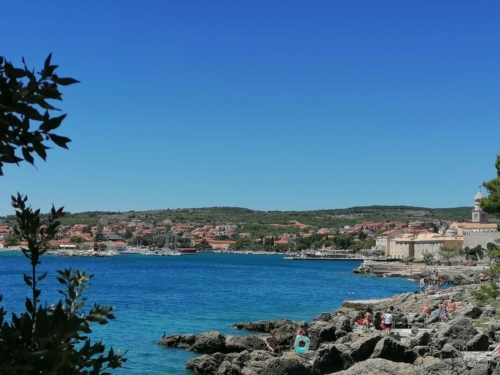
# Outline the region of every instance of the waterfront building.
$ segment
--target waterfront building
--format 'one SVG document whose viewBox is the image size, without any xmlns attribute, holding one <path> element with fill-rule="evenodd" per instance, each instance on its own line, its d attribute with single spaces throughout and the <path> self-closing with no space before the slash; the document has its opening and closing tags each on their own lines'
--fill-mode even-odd
<svg viewBox="0 0 500 375">
<path fill-rule="evenodd" d="M 433 233 L 424 233 L 412 234 L 408 233 L 397 237 L 390 238 L 389 243 L 389 249 L 388 256 L 391 258 L 404 259 L 409 258 L 413 258 L 416 260 L 423 260 L 426 253 L 430 253 L 434 255 L 435 259 L 439 259 L 439 251 L 443 248 L 451 248 L 460 249 L 463 247 L 464 239 L 462 236 L 450 236 Z"/>
<path fill-rule="evenodd" d="M 390 240 L 392 238 L 399 237 L 403 235 L 403 231 L 390 230 L 384 232 L 378 236 L 376 238 L 375 250 L 387 252 L 385 254 L 389 256 L 388 252 Z"/>
</svg>

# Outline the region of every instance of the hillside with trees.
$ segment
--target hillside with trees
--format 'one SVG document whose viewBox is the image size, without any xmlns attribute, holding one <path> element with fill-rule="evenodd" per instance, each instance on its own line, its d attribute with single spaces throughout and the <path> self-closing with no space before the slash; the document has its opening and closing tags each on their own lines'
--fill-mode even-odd
<svg viewBox="0 0 500 375">
<path fill-rule="evenodd" d="M 99 211 L 76 213 L 67 213 L 62 220 L 63 225 L 86 224 L 95 226 L 100 218 L 106 218 L 110 224 L 137 219 L 148 222 L 160 224 L 164 219 L 170 219 L 173 225 L 187 223 L 197 225 L 230 223 L 242 226 L 246 225 L 248 230 L 252 224 L 255 230 L 268 228 L 259 234 L 266 235 L 274 232 L 273 228 L 282 233 L 283 231 L 300 232 L 300 227 L 295 221 L 313 227 L 339 227 L 366 221 L 382 222 L 405 221 L 411 221 L 415 220 L 424 221 L 442 220 L 465 221 L 470 219 L 471 207 L 441 208 L 429 208 L 405 206 L 362 206 L 342 209 L 331 209 L 308 211 L 261 211 L 235 207 L 222 207 L 171 209 L 146 211 L 113 212 Z M 1 218 L 7 224 L 15 222 L 14 215 Z"/>
</svg>

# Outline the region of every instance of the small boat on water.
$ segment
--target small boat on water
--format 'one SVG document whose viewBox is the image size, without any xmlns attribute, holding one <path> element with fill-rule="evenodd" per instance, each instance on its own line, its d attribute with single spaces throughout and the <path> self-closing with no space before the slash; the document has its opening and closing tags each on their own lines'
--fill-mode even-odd
<svg viewBox="0 0 500 375">
<path fill-rule="evenodd" d="M 184 255 L 197 255 L 197 249 L 195 248 L 178 248 L 178 252 L 179 252 Z"/>
</svg>

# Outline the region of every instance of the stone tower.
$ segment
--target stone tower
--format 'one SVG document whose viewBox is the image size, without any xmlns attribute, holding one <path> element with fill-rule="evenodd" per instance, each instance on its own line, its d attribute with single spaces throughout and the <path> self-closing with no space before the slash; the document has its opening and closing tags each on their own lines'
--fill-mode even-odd
<svg viewBox="0 0 500 375">
<path fill-rule="evenodd" d="M 474 199 L 475 205 L 474 203 L 474 208 L 472 211 L 472 222 L 475 223 L 487 223 L 488 221 L 488 216 L 480 207 L 480 202 L 484 197 L 484 196 L 481 191 L 481 187 L 480 187 L 478 192 L 475 196 Z"/>
</svg>

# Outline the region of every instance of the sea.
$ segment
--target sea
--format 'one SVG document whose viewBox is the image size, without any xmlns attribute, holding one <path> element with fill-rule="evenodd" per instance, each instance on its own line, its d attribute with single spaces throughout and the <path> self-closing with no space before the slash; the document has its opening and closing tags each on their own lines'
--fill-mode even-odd
<svg viewBox="0 0 500 375">
<path fill-rule="evenodd" d="M 102 339 L 106 346 L 126 351 L 127 363 L 115 374 L 146 375 L 180 375 L 193 374 L 185 369 L 186 362 L 196 355 L 188 351 L 162 347 L 156 344 L 163 335 L 199 333 L 216 330 L 224 334 L 243 335 L 247 333 L 230 328 L 237 322 L 284 318 L 299 321 L 309 321 L 323 312 L 331 312 L 340 307 L 343 300 L 382 298 L 405 292 L 418 290 L 418 284 L 404 279 L 351 274 L 352 269 L 360 265 L 360 261 L 290 261 L 278 255 L 257 255 L 201 253 L 192 256 L 171 257 L 124 255 L 112 257 L 66 257 L 43 255 L 38 274 L 48 271 L 48 275 L 41 285 L 43 303 L 55 303 L 60 299 L 59 286 L 56 280 L 56 270 L 67 268 L 83 270 L 95 275 L 87 292 L 88 308 L 95 302 L 115 307 L 116 320 L 102 326 L 93 326 L 92 340 Z M 1 252 L 0 257 L 0 295 L 4 295 L 1 304 L 9 313 L 23 311 L 25 299 L 30 291 L 23 281 L 23 274 L 30 271 L 29 261 L 21 253 Z"/>
</svg>

